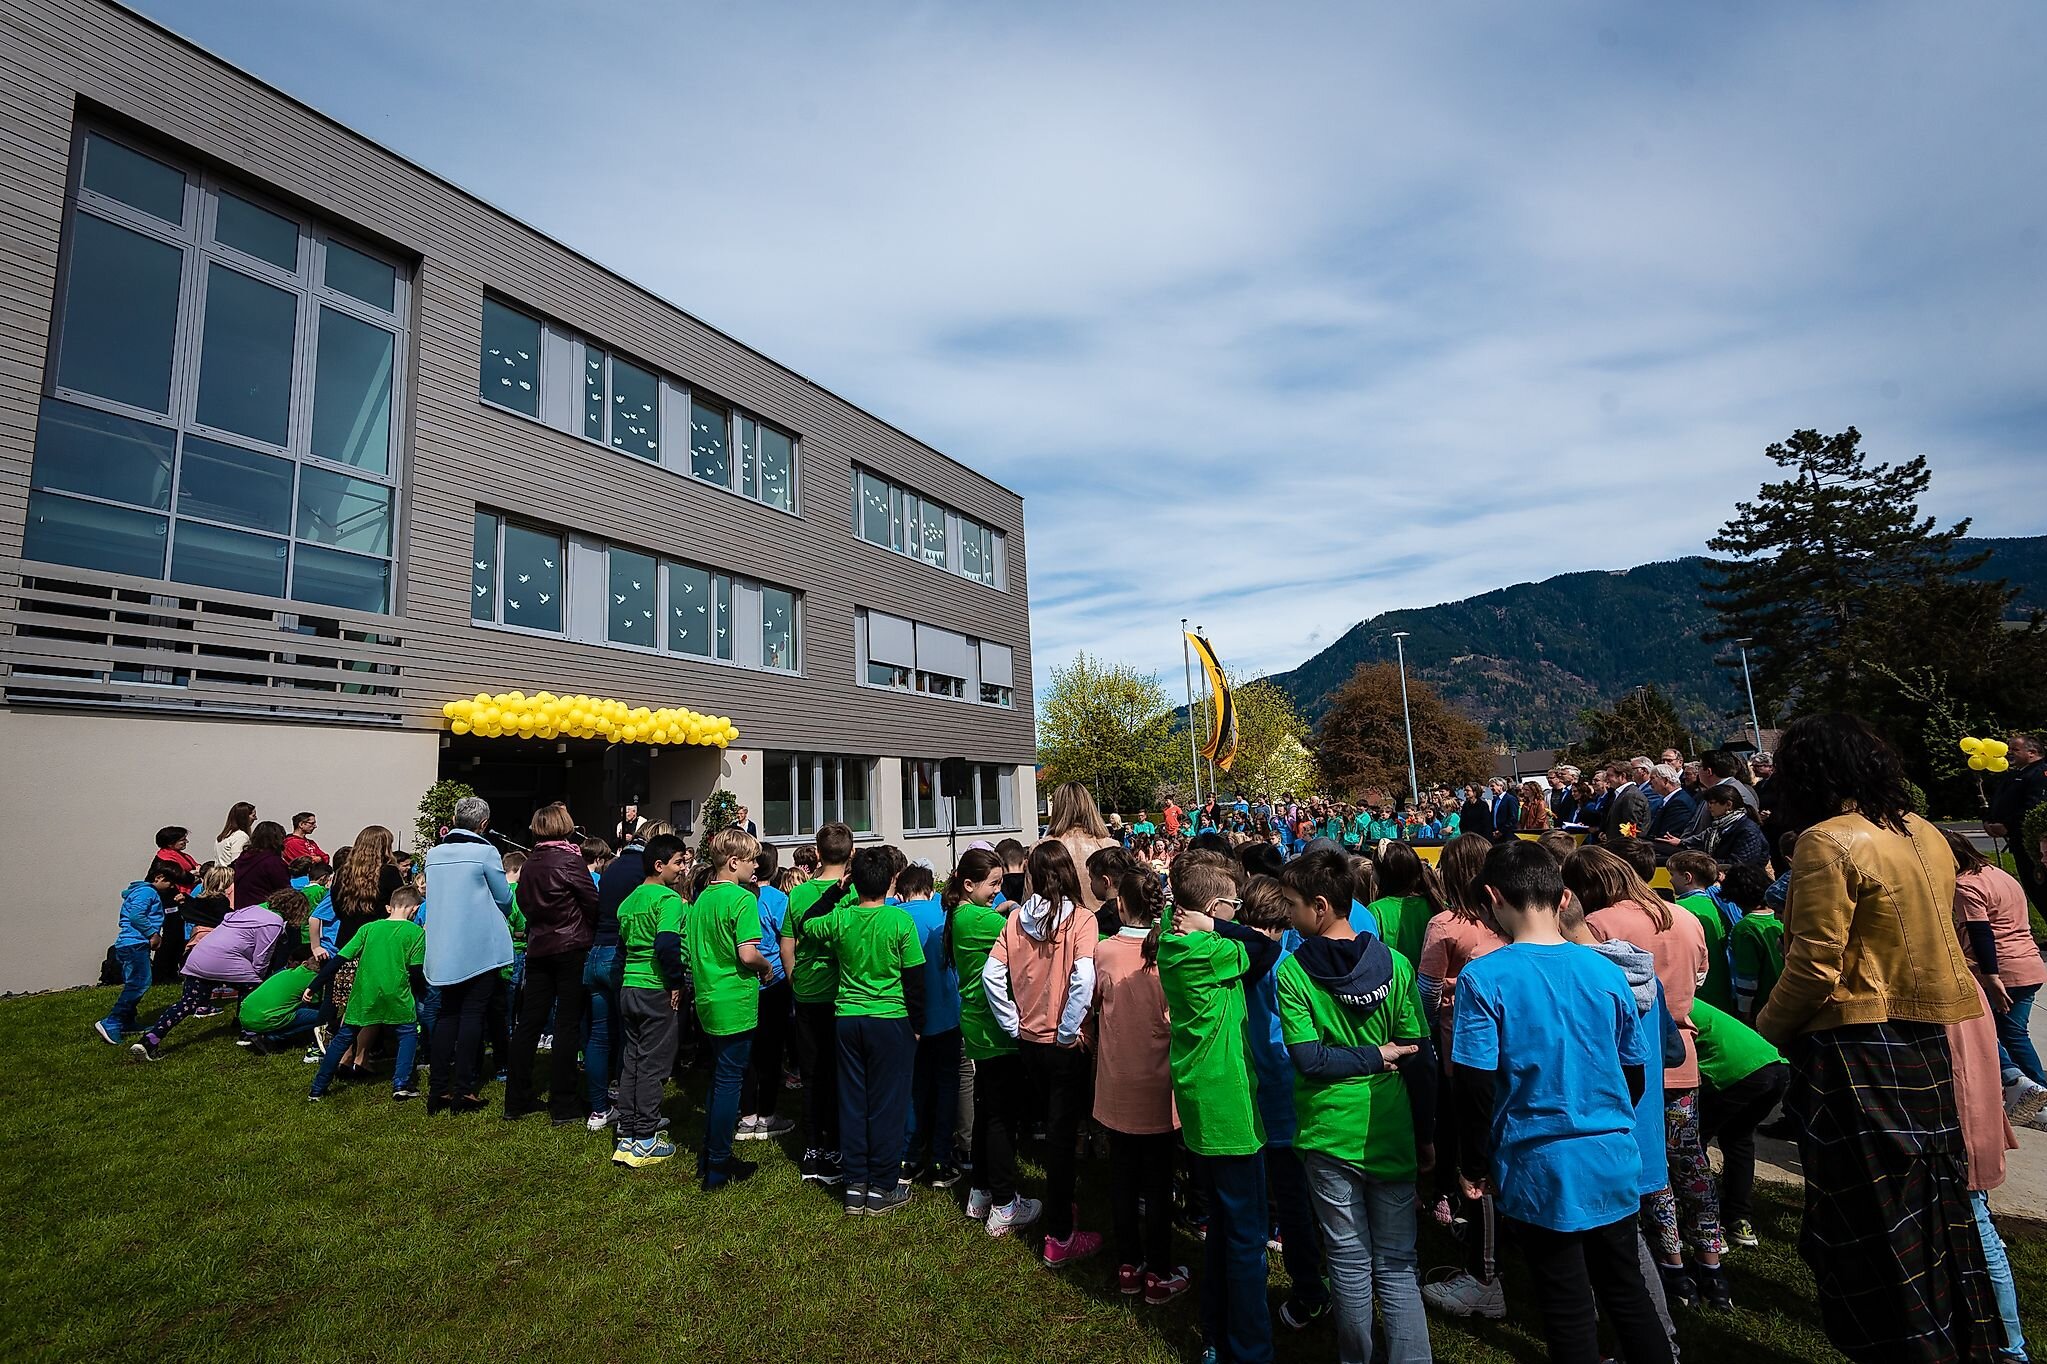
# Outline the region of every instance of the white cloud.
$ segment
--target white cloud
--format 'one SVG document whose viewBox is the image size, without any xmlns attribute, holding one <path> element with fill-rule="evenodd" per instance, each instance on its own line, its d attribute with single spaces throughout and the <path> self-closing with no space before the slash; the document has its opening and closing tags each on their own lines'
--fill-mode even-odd
<svg viewBox="0 0 2047 1364">
<path fill-rule="evenodd" d="M 2047 89 L 2036 77 L 2040 17 L 2026 8 L 1966 4 L 1657 11 L 1615 4 L 1435 8 L 1314 4 L 1259 8 L 539 5 L 320 8 L 252 22 L 243 6 L 156 3 L 166 21 L 1026 494 L 1039 678 L 1081 647 L 1173 672 L 1182 614 L 1206 624 L 1233 666 L 1287 668 L 1362 616 L 1561 572 L 1689 553 L 1765 475 L 1761 447 L 1797 427 L 1859 425 L 1880 457 L 1933 456 L 1936 510 L 2001 534 L 2046 530 L 2037 498 L 1999 496 L 2039 456 L 2047 301 Z"/>
</svg>

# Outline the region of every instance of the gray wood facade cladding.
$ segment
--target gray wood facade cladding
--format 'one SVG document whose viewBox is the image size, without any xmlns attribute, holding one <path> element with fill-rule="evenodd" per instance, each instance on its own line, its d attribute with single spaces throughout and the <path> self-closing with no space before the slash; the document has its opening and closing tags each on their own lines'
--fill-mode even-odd
<svg viewBox="0 0 2047 1364">
<path fill-rule="evenodd" d="M 1027 687 L 1010 710 L 855 685 L 853 609 L 868 606 L 1011 645 L 1019 678 L 1031 673 L 1022 499 L 563 246 L 108 0 L 9 0 L 0 16 L 0 276 L 0 562 L 19 556 L 50 328 L 74 128 L 81 118 L 119 125 L 390 248 L 413 264 L 410 344 L 392 636 L 404 637 L 400 712 L 409 726 L 437 726 L 442 702 L 483 689 L 577 691 L 732 715 L 744 746 L 1029 763 L 1035 737 Z M 802 675 L 796 677 L 476 627 L 469 620 L 472 515 L 478 505 L 800 590 Z M 799 435 L 798 514 L 792 516 L 485 405 L 477 397 L 482 301 L 486 290 L 757 413 Z M 1007 536 L 1007 591 L 999 592 L 862 541 L 854 532 L 851 468 L 858 463 L 979 519 Z M 10 561 L 0 575 L 0 630 L 12 634 L 20 569 Z M 219 595 L 180 586 L 156 590 L 185 597 Z"/>
</svg>

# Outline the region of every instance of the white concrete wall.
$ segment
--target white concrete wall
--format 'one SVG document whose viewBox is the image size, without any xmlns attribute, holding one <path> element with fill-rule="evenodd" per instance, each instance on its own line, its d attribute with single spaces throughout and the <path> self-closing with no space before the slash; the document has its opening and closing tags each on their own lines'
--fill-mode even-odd
<svg viewBox="0 0 2047 1364">
<path fill-rule="evenodd" d="M 298 810 L 313 810 L 321 820 L 315 838 L 328 851 L 347 845 L 364 825 L 383 824 L 409 849 L 417 803 L 436 778 L 438 735 L 430 730 L 0 709 L 0 808 L 10 831 L 0 850 L 0 992 L 30 991 L 92 983 L 117 927 L 120 891 L 147 870 L 157 828 L 180 824 L 191 829 L 193 857 L 208 861 L 227 809 L 238 800 L 254 801 L 259 818 L 285 823 Z"/>
</svg>

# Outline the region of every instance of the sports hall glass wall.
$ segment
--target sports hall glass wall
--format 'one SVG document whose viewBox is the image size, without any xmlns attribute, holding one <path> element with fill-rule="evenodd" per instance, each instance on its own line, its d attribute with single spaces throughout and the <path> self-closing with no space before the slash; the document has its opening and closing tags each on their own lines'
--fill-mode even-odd
<svg viewBox="0 0 2047 1364">
<path fill-rule="evenodd" d="M 22 552 L 27 559 L 370 612 L 391 611 L 408 281 L 398 264 L 237 182 L 214 176 L 103 129 L 80 129 Z"/>
</svg>

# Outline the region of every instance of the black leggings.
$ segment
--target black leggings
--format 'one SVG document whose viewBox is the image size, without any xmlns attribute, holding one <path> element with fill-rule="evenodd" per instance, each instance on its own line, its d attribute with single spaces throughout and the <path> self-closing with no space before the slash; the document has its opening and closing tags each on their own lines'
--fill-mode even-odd
<svg viewBox="0 0 2047 1364">
<path fill-rule="evenodd" d="M 1783 1097 L 1789 1078 L 1789 1065 L 1779 1062 L 1765 1067 L 1722 1091 L 1702 1086 L 1700 1110 L 1702 1145 L 1718 1138 L 1723 1155 L 1720 1201 L 1722 1227 L 1750 1216 L 1754 1179 L 1756 1130 Z"/>
<path fill-rule="evenodd" d="M 533 1072 L 539 1037 L 547 1029 L 551 1009 L 555 1042 L 550 1058 L 549 1108 L 554 1119 L 588 1116 L 585 1088 L 578 1080 L 577 1054 L 587 1000 L 584 978 L 587 948 L 540 957 L 529 954 L 518 1020 L 511 1042 L 505 1103 L 507 1114 L 519 1114 L 535 1108 Z"/>
<path fill-rule="evenodd" d="M 792 987 L 786 979 L 764 988 L 759 995 L 759 1015 L 748 1068 L 742 1087 L 740 1112 L 747 1116 L 771 1117 L 775 1115 L 779 1096 L 784 1086 L 783 1058 L 791 1019 Z"/>
<path fill-rule="evenodd" d="M 208 1006 L 214 989 L 223 987 L 232 988 L 240 995 L 245 995 L 253 987 L 187 976 L 180 997 L 161 1013 L 146 1031 L 148 1035 L 160 1041 L 179 1023 L 199 1009 Z"/>
<path fill-rule="evenodd" d="M 1086 1097 L 1088 1056 L 1077 1048 L 1062 1048 L 1050 1043 L 1019 1042 L 1019 1058 L 1030 1090 L 1042 1100 L 1046 1125 L 1044 1161 L 1046 1176 L 1044 1223 L 1047 1235 L 1062 1242 L 1071 1237 L 1074 1224 L 1073 1202 L 1077 1165 L 1076 1143 Z"/>
<path fill-rule="evenodd" d="M 471 1098 L 479 1094 L 481 1062 L 486 1038 L 486 1015 L 502 981 L 496 969 L 460 982 L 440 986 L 440 1003 L 431 1038 L 431 1102 L 439 1107 L 458 1097 Z"/>
<path fill-rule="evenodd" d="M 834 1003 L 798 1003 L 794 1006 L 796 1054 L 803 1087 L 804 1148 L 822 1153 L 840 1152 L 840 1126 L 838 1096 L 838 1049 L 836 1037 L 837 1024 Z"/>
<path fill-rule="evenodd" d="M 1020 1096 L 1025 1083 L 1017 1055 L 1011 1054 L 975 1060 L 975 1093 L 970 1155 L 973 1166 L 972 1187 L 988 1191 L 995 1205 L 1003 1206 L 1015 1199 L 1017 1178 L 1015 1148 Z"/>
<path fill-rule="evenodd" d="M 1172 1275 L 1171 1238 L 1173 1212 L 1172 1185 L 1178 1146 L 1177 1133 L 1128 1134 L 1109 1129 L 1110 1155 L 1110 1186 L 1115 1247 L 1120 1263 L 1135 1266 L 1140 1265 L 1163 1278 Z"/>
</svg>

